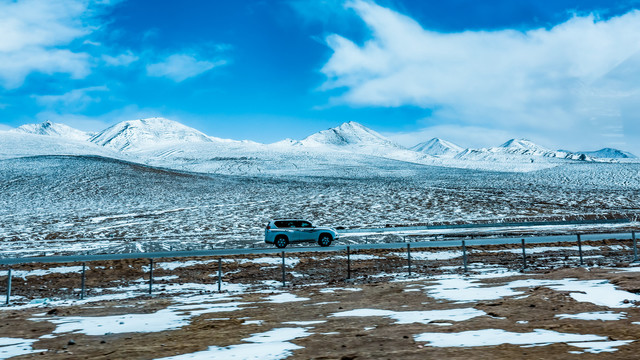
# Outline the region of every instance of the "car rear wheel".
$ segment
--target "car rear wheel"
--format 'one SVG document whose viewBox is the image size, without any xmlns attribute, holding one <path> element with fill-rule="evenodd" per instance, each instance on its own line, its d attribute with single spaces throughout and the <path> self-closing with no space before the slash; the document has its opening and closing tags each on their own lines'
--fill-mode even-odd
<svg viewBox="0 0 640 360">
<path fill-rule="evenodd" d="M 324 233 L 319 236 L 318 243 L 320 246 L 325 247 L 330 246 L 333 239 L 331 235 L 326 233 Z"/>
<path fill-rule="evenodd" d="M 277 248 L 285 248 L 288 244 L 289 242 L 286 236 L 281 235 L 281 236 L 276 237 L 275 241 L 274 242 Z"/>
</svg>

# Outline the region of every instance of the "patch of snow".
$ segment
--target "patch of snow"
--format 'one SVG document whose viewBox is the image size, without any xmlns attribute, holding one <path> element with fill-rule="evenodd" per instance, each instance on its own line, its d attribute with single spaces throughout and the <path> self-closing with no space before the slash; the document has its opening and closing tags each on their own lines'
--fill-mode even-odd
<svg viewBox="0 0 640 360">
<path fill-rule="evenodd" d="M 24 279 L 31 276 L 43 276 L 53 274 L 81 273 L 82 269 L 82 266 L 62 266 L 58 267 L 46 269 L 24 270 L 12 270 L 12 276 L 19 277 Z"/>
<path fill-rule="evenodd" d="M 640 301 L 640 296 L 623 290 L 616 289 L 614 285 L 605 280 L 579 280 L 575 279 L 545 280 L 536 279 L 516 280 L 500 286 L 492 286 L 483 284 L 474 279 L 467 279 L 458 275 L 440 278 L 436 284 L 425 286 L 428 295 L 436 299 L 460 302 L 460 303 L 487 300 L 495 300 L 503 297 L 520 295 L 524 292 L 515 289 L 543 286 L 553 290 L 569 292 L 573 299 L 580 302 L 589 302 L 596 305 L 617 308 L 633 306 L 633 301 Z"/>
<path fill-rule="evenodd" d="M 567 246 L 545 247 L 540 247 L 526 248 L 526 254 L 534 254 L 548 252 L 570 250 L 578 251 L 578 245 L 574 246 Z M 488 250 L 486 252 L 494 253 L 509 252 L 509 253 L 522 254 L 522 248 L 509 248 L 511 249 Z M 597 251 L 601 250 L 601 247 L 596 246 L 582 245 L 582 251 Z"/>
<path fill-rule="evenodd" d="M 377 256 L 373 255 L 361 254 L 352 254 L 348 257 L 353 261 L 358 261 L 371 260 L 384 259 L 384 257 Z M 344 255 L 335 255 L 337 256 L 332 256 L 333 259 L 340 260 L 346 260 L 348 256 Z"/>
<path fill-rule="evenodd" d="M 609 352 L 613 352 L 617 351 L 616 347 L 622 346 L 628 344 L 632 342 L 632 340 L 620 340 L 618 341 L 605 341 L 583 342 L 577 342 L 567 343 L 567 345 L 583 348 L 585 349 L 584 352 L 597 354 L 598 353 Z M 574 353 L 581 353 L 579 352 L 571 352 Z"/>
<path fill-rule="evenodd" d="M 14 357 L 42 351 L 43 350 L 34 350 L 31 345 L 39 339 L 28 339 L 16 338 L 0 337 L 0 360 L 8 359 Z"/>
<path fill-rule="evenodd" d="M 336 317 L 387 317 L 395 320 L 397 324 L 403 324 L 418 323 L 427 324 L 435 320 L 450 321 L 464 321 L 487 314 L 483 311 L 472 308 L 462 308 L 460 309 L 439 310 L 421 311 L 396 311 L 376 309 L 357 309 L 335 313 L 329 316 Z"/>
<path fill-rule="evenodd" d="M 187 261 L 182 261 L 164 262 L 160 262 L 156 263 L 156 266 L 164 270 L 171 271 L 180 268 L 191 267 L 191 266 L 208 264 L 213 263 L 218 261 L 216 260 L 210 260 L 206 261 L 198 260 L 191 260 Z"/>
<path fill-rule="evenodd" d="M 333 293 L 337 291 L 349 291 L 353 292 L 362 291 L 362 289 L 360 288 L 340 288 L 335 287 L 331 288 L 325 288 L 320 290 L 320 293 Z"/>
<path fill-rule="evenodd" d="M 487 286 L 473 279 L 467 279 L 458 275 L 438 280 L 438 284 L 426 286 L 427 294 L 435 299 L 453 301 L 461 303 L 466 302 L 493 300 L 509 296 L 521 295 L 523 292 L 514 290 L 509 286 Z"/>
<path fill-rule="evenodd" d="M 327 322 L 324 320 L 319 320 L 317 321 L 291 321 L 283 322 L 283 324 L 294 325 L 302 326 L 313 325 Z"/>
<path fill-rule="evenodd" d="M 437 252 L 421 251 L 411 251 L 411 260 L 429 260 L 433 261 L 438 260 L 448 260 L 457 258 L 462 256 L 462 251 L 441 251 Z"/>
<path fill-rule="evenodd" d="M 174 356 L 158 359 L 159 360 L 188 360 L 230 359 L 247 360 L 253 359 L 258 360 L 275 360 L 284 359 L 291 356 L 293 350 L 301 349 L 302 347 L 289 342 L 298 338 L 306 337 L 312 334 L 304 328 L 276 328 L 263 333 L 256 334 L 243 340 L 250 343 L 229 346 L 225 347 L 211 346 L 206 350 L 193 353 Z"/>
<path fill-rule="evenodd" d="M 288 293 L 284 293 L 280 294 L 272 295 L 266 298 L 267 301 L 273 303 L 283 303 L 292 302 L 305 301 L 310 300 L 309 298 L 299 297 L 294 294 Z"/>
<path fill-rule="evenodd" d="M 136 332 L 160 332 L 180 328 L 189 324 L 189 318 L 207 313 L 235 311 L 239 310 L 239 306 L 247 303 L 234 302 L 229 303 L 203 304 L 199 305 L 208 307 L 202 308 L 191 306 L 179 305 L 160 310 L 154 313 L 144 314 L 132 314 L 96 317 L 71 317 L 39 318 L 33 320 L 48 321 L 57 325 L 54 334 L 65 333 L 80 333 L 91 336 Z"/>
<path fill-rule="evenodd" d="M 598 312 L 589 312 L 574 314 L 558 314 L 554 316 L 561 319 L 591 320 L 609 321 L 613 321 L 620 320 L 626 318 L 626 313 L 622 312 L 618 313 L 610 311 L 602 311 Z"/>
<path fill-rule="evenodd" d="M 566 343 L 571 346 L 580 347 L 586 349 L 585 351 L 595 353 L 616 351 L 615 347 L 621 346 L 629 343 L 633 341 L 605 341 L 608 339 L 603 336 L 563 333 L 549 330 L 536 329 L 532 332 L 524 333 L 510 332 L 500 329 L 486 329 L 482 330 L 467 331 L 456 333 L 425 333 L 414 336 L 415 340 L 421 342 L 428 342 L 427 346 L 438 347 L 464 347 L 495 346 L 503 344 L 507 344 L 531 346 L 546 346 L 555 343 Z"/>
</svg>

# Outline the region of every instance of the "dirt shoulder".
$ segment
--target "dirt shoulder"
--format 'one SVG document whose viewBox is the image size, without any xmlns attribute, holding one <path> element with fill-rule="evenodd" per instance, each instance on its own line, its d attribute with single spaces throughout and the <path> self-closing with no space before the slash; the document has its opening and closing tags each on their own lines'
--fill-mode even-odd
<svg viewBox="0 0 640 360">
<path fill-rule="evenodd" d="M 640 268 L 626 269 L 626 252 L 613 249 L 610 257 L 592 259 L 606 263 L 587 267 L 561 266 L 575 260 L 572 249 L 532 255 L 530 268 L 522 272 L 516 253 L 489 252 L 485 249 L 470 249 L 470 272 L 463 273 L 460 259 L 448 249 L 421 254 L 423 258 L 440 256 L 440 260 L 414 260 L 409 278 L 405 254 L 373 251 L 356 254 L 352 263 L 352 279 L 345 279 L 344 258 L 300 255 L 287 259 L 285 288 L 278 282 L 283 270 L 274 260 L 229 258 L 223 264 L 223 293 L 217 293 L 217 263 L 209 259 L 169 260 L 156 266 L 155 295 L 146 295 L 145 260 L 132 260 L 92 264 L 87 279 L 89 301 L 77 301 L 78 274 L 74 272 L 23 277 L 16 281 L 16 305 L 0 310 L 0 337 L 32 339 L 34 352 L 15 358 L 66 359 L 151 359 L 208 351 L 244 351 L 244 358 L 265 358 L 269 348 L 285 344 L 280 358 L 307 359 L 542 358 L 546 359 L 591 358 L 634 359 L 640 351 L 640 294 Z M 437 346 L 437 334 L 462 334 L 472 338 L 484 329 L 523 334 L 524 344 L 491 344 L 487 346 Z M 255 342 L 255 334 L 266 334 L 282 329 L 303 329 L 304 334 L 277 342 Z M 562 334 L 591 335 L 610 345 L 600 353 L 593 341 L 563 341 Z M 559 316 L 586 313 L 618 317 L 613 320 L 586 320 Z M 29 300 L 41 298 L 45 294 L 54 300 L 46 304 L 28 305 Z M 555 334 L 545 343 L 533 339 L 536 332 Z M 92 330 L 84 318 L 103 322 Z M 429 334 L 433 340 L 425 341 L 423 334 Z M 61 264 L 47 266 L 52 270 Z M 163 330 L 167 323 L 173 327 Z"/>
</svg>

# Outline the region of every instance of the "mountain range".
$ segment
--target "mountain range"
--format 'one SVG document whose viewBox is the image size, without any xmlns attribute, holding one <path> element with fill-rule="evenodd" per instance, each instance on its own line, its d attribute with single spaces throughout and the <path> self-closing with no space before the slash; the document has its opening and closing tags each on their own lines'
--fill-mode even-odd
<svg viewBox="0 0 640 360">
<path fill-rule="evenodd" d="M 77 130 L 65 125 L 48 121 L 40 124 L 31 124 L 7 131 L 0 131 L 0 158 L 42 155 L 98 155 L 176 169 L 212 173 L 242 174 L 303 172 L 309 174 L 323 173 L 334 167 L 354 171 L 360 167 L 372 169 L 380 168 L 393 169 L 402 168 L 402 164 L 440 166 L 503 171 L 532 171 L 577 162 L 606 162 L 635 159 L 635 155 L 621 150 L 607 148 L 588 152 L 574 152 L 548 149 L 525 139 L 512 139 L 496 147 L 477 149 L 467 149 L 446 140 L 435 138 L 408 148 L 399 145 L 376 132 L 356 122 L 347 122 L 337 127 L 321 131 L 300 140 L 287 139 L 271 144 L 232 140 L 213 137 L 178 122 L 162 118 L 148 118 L 121 122 L 94 134 Z"/>
</svg>

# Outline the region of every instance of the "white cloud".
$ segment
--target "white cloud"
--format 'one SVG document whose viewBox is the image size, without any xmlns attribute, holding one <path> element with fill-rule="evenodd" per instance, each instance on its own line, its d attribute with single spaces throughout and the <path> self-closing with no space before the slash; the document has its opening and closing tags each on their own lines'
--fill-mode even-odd
<svg viewBox="0 0 640 360">
<path fill-rule="evenodd" d="M 365 0 L 347 2 L 347 8 L 354 10 L 371 31 L 371 38 L 361 45 L 334 33 L 325 40 L 334 53 L 321 70 L 328 78 L 322 89 L 344 89 L 343 94 L 333 99 L 334 104 L 392 107 L 410 105 L 434 109 L 432 123 L 496 129 L 511 133 L 540 134 L 549 142 L 563 144 L 568 137 L 584 138 L 573 142 L 578 146 L 588 145 L 586 138 L 604 143 L 603 136 L 622 138 L 621 145 L 636 143 L 640 135 L 627 130 L 624 109 L 638 103 L 640 78 L 640 11 L 635 11 L 606 20 L 598 20 L 595 16 L 575 17 L 550 29 L 535 29 L 525 32 L 510 30 L 440 33 L 427 30 L 411 18 Z"/>
<path fill-rule="evenodd" d="M 12 127 L 8 126 L 9 125 L 0 124 L 0 131 L 5 131 L 13 129 Z"/>
<path fill-rule="evenodd" d="M 77 53 L 61 47 L 66 46 L 74 40 L 85 36 L 91 32 L 92 28 L 83 22 L 87 17 L 89 1 L 79 0 L 20 0 L 18 1 L 0 1 L 0 59 L 0 84 L 6 88 L 16 88 L 22 85 L 26 76 L 33 72 L 41 72 L 46 74 L 61 73 L 68 73 L 74 78 L 84 78 L 90 71 L 89 56 L 84 53 Z"/>
<path fill-rule="evenodd" d="M 66 93 L 59 95 L 46 95 L 34 96 L 38 104 L 49 107 L 55 107 L 64 106 L 64 111 L 78 111 L 83 109 L 91 103 L 100 101 L 99 99 L 91 94 L 95 92 L 109 91 L 106 86 L 93 86 L 95 87 L 90 87 L 72 90 Z"/>
<path fill-rule="evenodd" d="M 102 55 L 102 58 L 105 63 L 111 66 L 126 66 L 138 60 L 140 58 L 136 56 L 130 51 L 114 56 L 106 55 Z"/>
<path fill-rule="evenodd" d="M 168 57 L 163 61 L 156 63 L 147 65 L 147 73 L 149 76 L 160 77 L 166 77 L 175 81 L 180 82 L 188 78 L 196 76 L 201 74 L 216 67 L 224 65 L 228 62 L 224 60 L 219 60 L 212 62 L 211 61 L 197 60 L 194 56 L 185 54 L 175 54 Z"/>
</svg>

